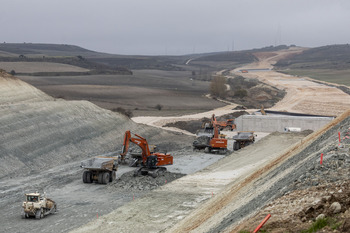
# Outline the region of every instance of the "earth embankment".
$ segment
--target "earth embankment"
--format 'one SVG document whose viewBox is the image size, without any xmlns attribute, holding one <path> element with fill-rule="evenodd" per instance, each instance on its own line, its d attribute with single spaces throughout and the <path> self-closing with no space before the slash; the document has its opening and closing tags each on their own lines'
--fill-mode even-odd
<svg viewBox="0 0 350 233">
<path fill-rule="evenodd" d="M 0 154 L 1 161 L 0 166 L 0 177 L 24 175 L 45 170 L 58 165 L 101 154 L 120 150 L 125 131 L 130 130 L 144 136 L 149 141 L 158 145 L 165 150 L 170 150 L 190 145 L 189 141 L 179 134 L 170 133 L 165 131 L 144 125 L 138 125 L 123 115 L 100 108 L 87 101 L 66 101 L 54 99 L 33 87 L 5 73 L 1 73 L 0 124 L 1 135 Z M 169 143 L 168 137 L 172 139 Z"/>
<path fill-rule="evenodd" d="M 126 189 L 112 188 L 115 183 L 104 186 L 99 184 L 85 184 L 82 180 L 83 169 L 79 167 L 81 160 L 97 155 L 105 154 L 118 155 L 122 145 L 125 130 L 129 130 L 145 137 L 149 143 L 155 144 L 163 151 L 188 150 L 191 146 L 192 137 L 176 133 L 169 132 L 145 125 L 135 123 L 123 115 L 106 110 L 86 101 L 66 101 L 53 98 L 31 86 L 1 71 L 0 76 L 1 91 L 0 96 L 0 196 L 0 209 L 4 210 L 0 222 L 0 232 L 62 232 L 66 232 L 87 223 L 98 216 L 106 214 L 132 200 L 144 195 L 148 190 L 158 186 L 158 183 L 140 186 L 143 190 L 136 189 L 131 191 Z M 21 219 L 22 204 L 25 193 L 30 193 L 35 191 L 44 192 L 57 203 L 59 211 L 54 215 L 50 215 L 39 221 L 32 219 Z M 118 181 L 122 175 L 135 169 L 124 165 L 120 165 L 117 172 Z M 173 171 L 178 172 L 184 171 L 182 167 L 174 165 Z M 173 154 L 176 162 L 178 154 Z M 204 154 L 201 159 L 206 163 Z M 176 180 L 177 176 L 171 178 Z M 172 181 L 168 177 L 168 182 Z"/>
</svg>

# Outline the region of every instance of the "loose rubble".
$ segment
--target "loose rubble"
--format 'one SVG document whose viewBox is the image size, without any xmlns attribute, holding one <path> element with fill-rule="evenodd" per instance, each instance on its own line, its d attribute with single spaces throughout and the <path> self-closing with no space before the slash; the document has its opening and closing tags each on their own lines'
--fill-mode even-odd
<svg viewBox="0 0 350 233">
<path fill-rule="evenodd" d="M 157 176 L 159 177 L 154 178 L 150 176 L 137 176 L 135 177 L 133 176 L 134 172 L 132 171 L 124 174 L 118 179 L 112 183 L 107 187 L 110 189 L 116 189 L 120 190 L 122 189 L 130 191 L 146 191 L 155 189 L 159 187 L 160 186 L 164 185 L 184 176 L 186 175 L 184 174 L 178 173 L 174 173 L 166 172 L 161 175 Z"/>
<path fill-rule="evenodd" d="M 329 138 L 324 137 L 322 141 L 317 145 L 323 146 L 323 159 L 321 165 L 321 156 L 315 159 L 299 177 L 287 188 L 291 190 L 285 195 L 275 200 L 269 204 L 255 216 L 239 227 L 241 229 L 249 229 L 249 224 L 254 226 L 268 214 L 273 215 L 262 229 L 272 233 L 283 232 L 300 232 L 310 227 L 312 223 L 319 219 L 326 218 L 330 225 L 317 232 L 350 232 L 350 134 L 350 127 L 340 127 L 341 143 L 334 136 Z"/>
</svg>

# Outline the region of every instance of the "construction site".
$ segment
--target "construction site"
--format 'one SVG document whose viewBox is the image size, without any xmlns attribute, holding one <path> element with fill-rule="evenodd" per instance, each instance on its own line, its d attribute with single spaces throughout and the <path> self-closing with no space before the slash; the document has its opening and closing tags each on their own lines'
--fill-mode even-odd
<svg viewBox="0 0 350 233">
<path fill-rule="evenodd" d="M 337 227 L 327 226 L 323 232 L 350 232 L 350 95 L 341 89 L 322 82 L 316 82 L 308 78 L 279 73 L 272 70 L 276 61 L 288 55 L 301 52 L 300 47 L 269 53 L 257 53 L 258 61 L 229 71 L 227 78 L 238 72 L 247 79 L 252 78 L 285 91 L 286 95 L 269 109 L 245 109 L 244 113 L 235 103 L 221 103 L 219 107 L 208 111 L 170 116 L 144 116 L 140 115 L 130 118 L 122 114 L 105 109 L 85 100 L 67 100 L 53 97 L 3 70 L 0 73 L 0 125 L 1 129 L 0 152 L 0 207 L 1 211 L 0 232 L 85 232 L 178 232 L 253 232 L 267 215 L 271 216 L 262 229 L 266 232 L 302 232 L 320 217 L 331 219 Z M 197 133 L 188 132 L 185 128 L 165 127 L 169 123 L 197 121 L 201 123 L 203 118 L 209 119 L 200 126 Z M 37 197 L 46 202 L 37 207 L 41 212 L 29 212 L 27 204 Z M 222 115 L 237 113 L 241 115 L 232 119 L 218 120 Z"/>
</svg>

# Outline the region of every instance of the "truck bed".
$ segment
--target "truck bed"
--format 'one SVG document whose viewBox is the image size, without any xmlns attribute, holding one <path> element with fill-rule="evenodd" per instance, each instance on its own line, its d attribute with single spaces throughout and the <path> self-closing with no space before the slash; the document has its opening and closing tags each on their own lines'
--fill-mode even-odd
<svg viewBox="0 0 350 233">
<path fill-rule="evenodd" d="M 95 157 L 83 161 L 81 162 L 81 166 L 82 168 L 98 170 L 108 170 L 112 171 L 114 162 L 117 161 L 117 158 L 107 158 Z"/>
</svg>

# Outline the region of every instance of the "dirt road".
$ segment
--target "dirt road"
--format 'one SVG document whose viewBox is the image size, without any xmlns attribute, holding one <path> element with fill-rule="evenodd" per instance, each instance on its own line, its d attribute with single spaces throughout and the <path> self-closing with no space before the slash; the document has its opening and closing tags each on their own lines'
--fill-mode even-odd
<svg viewBox="0 0 350 233">
<path fill-rule="evenodd" d="M 270 53 L 259 53 L 255 54 L 259 59 L 258 63 L 253 63 L 235 70 L 233 72 L 248 78 L 257 78 L 258 80 L 274 86 L 278 88 L 286 90 L 287 93 L 285 97 L 272 108 L 270 110 L 294 112 L 309 114 L 338 116 L 345 111 L 350 108 L 350 96 L 337 88 L 320 83 L 313 82 L 309 77 L 297 77 L 276 72 L 272 70 L 273 64 L 280 59 L 294 53 L 298 53 L 302 52 L 303 48 L 291 48 L 291 49 Z M 240 73 L 241 68 L 250 71 L 247 73 Z M 267 69 L 265 70 L 249 70 L 250 69 Z"/>
<path fill-rule="evenodd" d="M 132 120 L 137 123 L 144 124 L 172 131 L 181 132 L 192 136 L 195 134 L 192 134 L 187 131 L 172 127 L 161 127 L 168 123 L 173 123 L 179 121 L 183 121 L 198 120 L 205 117 L 209 118 L 214 114 L 217 116 L 226 115 L 224 114 L 232 113 L 234 108 L 238 105 L 234 104 L 231 104 L 223 107 L 218 108 L 205 112 L 194 114 L 180 116 L 164 117 L 151 116 L 133 117 Z M 236 111 L 240 111 L 242 110 L 238 110 Z"/>
<path fill-rule="evenodd" d="M 263 82 L 276 87 L 280 89 L 284 89 L 287 93 L 285 97 L 272 108 L 269 110 L 294 112 L 308 114 L 337 116 L 350 108 L 350 96 L 337 88 L 329 86 L 325 84 L 313 82 L 313 80 L 307 77 L 297 77 L 276 72 L 272 69 L 274 64 L 280 59 L 293 54 L 302 52 L 304 48 L 291 48 L 291 49 L 273 52 L 263 52 L 254 54 L 259 58 L 259 61 L 236 69 L 231 72 L 248 78 L 255 78 Z M 199 119 L 203 117 L 209 117 L 213 114 L 218 116 L 233 112 L 232 109 L 238 105 L 231 104 L 209 111 L 201 113 L 174 117 L 159 117 L 155 116 L 145 117 L 141 116 L 132 118 L 136 123 L 140 123 L 161 128 L 165 124 L 179 121 L 183 121 Z M 192 135 L 185 131 L 176 128 L 164 127 L 163 129 L 181 132 Z M 250 71 L 247 73 L 240 73 L 242 69 Z M 248 111 L 253 112 L 254 110 Z"/>
<path fill-rule="evenodd" d="M 115 228 L 120 232 L 161 232 L 173 226 L 184 218 L 191 212 L 207 201 L 221 195 L 227 185 L 233 182 L 237 183 L 252 172 L 267 164 L 272 160 L 279 156 L 281 152 L 302 139 L 305 135 L 278 134 L 267 136 L 255 144 L 245 148 L 226 157 L 214 164 L 192 175 L 188 175 L 149 193 L 144 197 L 129 203 L 121 207 L 107 215 L 95 220 L 84 226 L 71 232 L 115 232 Z M 189 232 L 187 230 L 178 232 Z"/>
<path fill-rule="evenodd" d="M 0 209 L 3 210 L 0 215 L 0 232 L 24 232 L 28 233 L 33 232 L 67 232 L 103 216 L 124 205 L 145 196 L 150 191 L 146 188 L 157 180 L 144 183 L 138 182 L 137 188 L 113 187 L 119 183 L 112 183 L 107 185 L 91 184 L 84 184 L 82 181 L 82 170 L 79 166 L 81 162 L 74 162 L 67 164 L 58 166 L 46 171 L 31 174 L 25 177 L 9 178 L 0 179 Z M 59 211 L 53 215 L 49 215 L 43 219 L 39 220 L 31 219 L 21 219 L 22 205 L 25 192 L 36 192 L 34 191 L 44 192 L 58 204 Z M 180 152 L 168 152 L 174 154 L 175 164 L 167 169 L 174 173 L 191 174 L 221 159 L 224 156 L 199 153 L 191 153 L 184 151 Z M 124 174 L 135 169 L 122 164 L 117 171 L 117 181 Z M 123 183 L 129 183 L 125 179 Z"/>
</svg>

